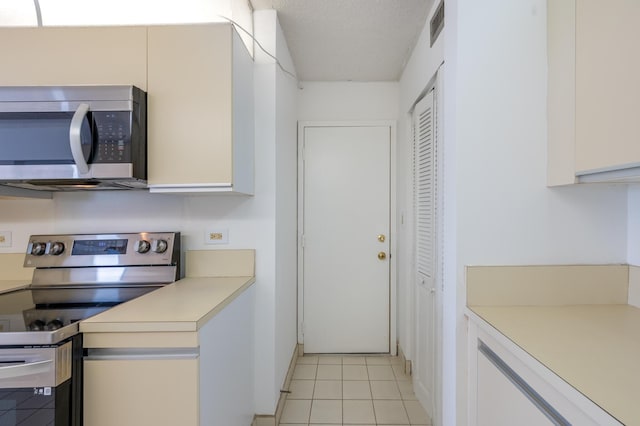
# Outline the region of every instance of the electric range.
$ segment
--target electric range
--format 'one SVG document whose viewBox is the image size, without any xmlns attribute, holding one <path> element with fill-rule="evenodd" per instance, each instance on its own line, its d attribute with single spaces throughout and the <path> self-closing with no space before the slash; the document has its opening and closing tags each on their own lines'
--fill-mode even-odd
<svg viewBox="0 0 640 426">
<path fill-rule="evenodd" d="M 180 234 L 176 232 L 145 233 L 56 235 L 34 235 L 30 237 L 25 256 L 24 267 L 35 267 L 32 282 L 27 288 L 0 294 L 0 425 L 43 426 L 77 426 L 81 424 L 82 370 L 82 336 L 79 332 L 79 321 L 177 280 L 180 273 Z"/>
</svg>

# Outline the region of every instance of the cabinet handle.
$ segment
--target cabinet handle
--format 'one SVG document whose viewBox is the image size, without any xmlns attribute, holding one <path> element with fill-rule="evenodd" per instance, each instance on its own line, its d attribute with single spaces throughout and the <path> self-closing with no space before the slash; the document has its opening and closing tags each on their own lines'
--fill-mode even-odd
<svg viewBox="0 0 640 426">
<path fill-rule="evenodd" d="M 87 350 L 87 355 L 84 356 L 84 360 L 89 361 L 117 360 L 121 361 L 138 360 L 167 360 L 190 359 L 199 359 L 199 348 L 124 348 L 120 349 L 112 348 L 92 348 Z"/>
<path fill-rule="evenodd" d="M 538 408 L 554 425 L 561 426 L 571 426 L 571 424 L 521 377 L 512 369 L 492 350 L 478 338 L 478 351 L 484 355 L 514 386 Z"/>
</svg>

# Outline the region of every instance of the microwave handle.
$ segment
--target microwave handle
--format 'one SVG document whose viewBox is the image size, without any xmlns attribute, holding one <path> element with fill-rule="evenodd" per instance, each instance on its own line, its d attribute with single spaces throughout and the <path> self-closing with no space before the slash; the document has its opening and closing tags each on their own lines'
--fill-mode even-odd
<svg viewBox="0 0 640 426">
<path fill-rule="evenodd" d="M 85 103 L 81 103 L 78 107 L 73 116 L 71 121 L 69 133 L 70 141 L 70 146 L 73 159 L 76 164 L 79 174 L 85 174 L 89 172 L 89 167 L 84 157 L 81 141 L 81 131 L 83 122 L 89 110 L 89 105 Z"/>
</svg>

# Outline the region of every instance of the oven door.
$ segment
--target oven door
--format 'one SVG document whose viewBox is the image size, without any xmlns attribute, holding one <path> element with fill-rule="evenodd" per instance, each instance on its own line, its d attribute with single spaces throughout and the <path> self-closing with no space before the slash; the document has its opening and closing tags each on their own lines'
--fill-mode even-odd
<svg viewBox="0 0 640 426">
<path fill-rule="evenodd" d="M 45 425 L 62 426 L 72 425 L 72 406 L 73 402 L 72 391 L 72 341 L 57 347 L 6 348 L 0 349 L 0 426 L 41 426 Z"/>
<path fill-rule="evenodd" d="M 71 380 L 68 380 L 56 387 L 10 388 L 0 389 L 0 426 L 68 426 L 72 425 L 72 415 Z"/>
</svg>

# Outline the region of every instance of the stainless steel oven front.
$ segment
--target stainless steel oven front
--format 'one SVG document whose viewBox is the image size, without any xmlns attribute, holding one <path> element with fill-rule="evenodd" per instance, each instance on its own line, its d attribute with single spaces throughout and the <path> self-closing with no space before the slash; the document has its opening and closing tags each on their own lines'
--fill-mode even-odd
<svg viewBox="0 0 640 426">
<path fill-rule="evenodd" d="M 52 345 L 5 347 L 0 350 L 0 426 L 81 426 L 81 405 L 74 404 L 81 396 L 81 373 L 82 351 L 81 334 Z"/>
</svg>

